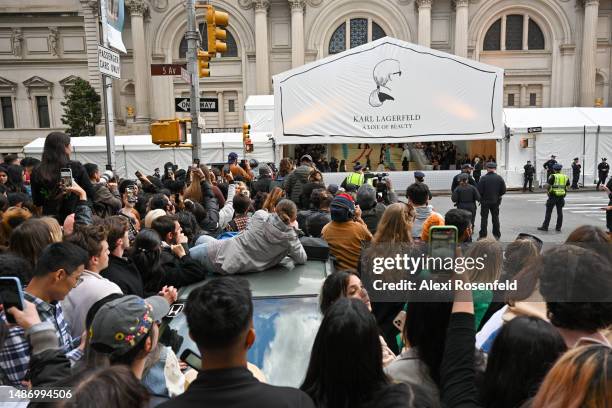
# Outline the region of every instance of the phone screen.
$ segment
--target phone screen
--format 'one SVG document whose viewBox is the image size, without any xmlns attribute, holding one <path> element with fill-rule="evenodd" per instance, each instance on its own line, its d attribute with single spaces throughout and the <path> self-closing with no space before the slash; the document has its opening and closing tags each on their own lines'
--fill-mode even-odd
<svg viewBox="0 0 612 408">
<path fill-rule="evenodd" d="M 11 323 L 15 323 L 14 317 L 10 313 L 6 312 L 10 307 L 16 307 L 22 311 L 24 307 L 23 293 L 19 279 L 15 277 L 0 277 L 0 297 L 4 308 L 7 321 Z"/>
<path fill-rule="evenodd" d="M 194 369 L 199 371 L 201 368 L 201 357 L 189 349 L 185 349 L 181 355 L 180 358 L 187 364 Z"/>
<path fill-rule="evenodd" d="M 64 187 L 71 187 L 72 185 L 72 172 L 70 168 L 64 168 L 60 169 L 61 182 Z"/>
<path fill-rule="evenodd" d="M 135 190 L 133 186 L 129 187 L 127 187 L 126 190 L 127 198 L 128 202 L 133 203 L 134 203 L 138 200 L 136 200 Z"/>
<path fill-rule="evenodd" d="M 453 226 L 435 226 L 430 229 L 429 240 L 429 257 L 431 258 L 443 260 L 447 258 L 455 259 L 456 253 L 458 234 L 457 228 Z M 449 273 L 453 271 L 438 267 L 440 263 L 444 264 L 444 262 L 433 262 L 434 268 L 430 271 L 434 273 L 447 272 Z"/>
</svg>

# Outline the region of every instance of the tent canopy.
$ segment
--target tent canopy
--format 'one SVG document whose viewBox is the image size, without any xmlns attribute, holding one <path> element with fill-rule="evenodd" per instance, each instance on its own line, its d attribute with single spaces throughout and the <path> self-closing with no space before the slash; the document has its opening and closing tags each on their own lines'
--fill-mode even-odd
<svg viewBox="0 0 612 408">
<path fill-rule="evenodd" d="M 576 108 L 570 107 L 566 108 L 510 108 L 504 109 L 505 125 L 517 132 L 527 132 L 527 128 L 542 127 L 542 133 L 574 133 L 578 130 L 582 131 L 584 126 L 590 127 L 597 126 L 597 119 L 593 118 L 591 114 L 582 108 Z M 612 109 L 599 109 L 604 110 L 608 110 L 608 115 Z"/>
<path fill-rule="evenodd" d="M 245 116 L 245 121 L 251 125 L 252 132 L 264 132 L 272 134 L 274 130 L 274 95 L 253 95 L 249 96 L 245 104 L 244 112 Z"/>
<path fill-rule="evenodd" d="M 454 140 L 497 139 L 503 137 L 502 107 L 503 89 L 503 69 L 391 38 L 386 37 L 274 76 L 275 136 L 279 144 L 345 143 L 365 142 L 376 143 Z"/>
</svg>

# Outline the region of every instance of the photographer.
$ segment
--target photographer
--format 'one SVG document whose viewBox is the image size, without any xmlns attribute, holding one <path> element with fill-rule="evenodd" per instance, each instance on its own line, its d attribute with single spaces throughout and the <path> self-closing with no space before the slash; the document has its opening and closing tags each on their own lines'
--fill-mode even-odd
<svg viewBox="0 0 612 408">
<path fill-rule="evenodd" d="M 358 188 L 356 202 L 362 210 L 362 214 L 361 217 L 367 226 L 371 234 L 375 234 L 379 222 L 386 208 L 385 204 L 381 201 L 377 201 L 377 190 L 372 186 L 367 183 Z"/>
<path fill-rule="evenodd" d="M 251 181 L 254 179 L 254 175 L 247 160 L 242 159 L 239 166 L 238 163 L 238 156 L 236 152 L 231 152 L 228 156 L 228 166 L 231 173 L 235 177 L 240 176 L 246 181 Z"/>
<path fill-rule="evenodd" d="M 113 172 L 110 170 L 105 171 L 101 176 L 98 166 L 93 163 L 86 163 L 84 167 L 91 182 L 95 193 L 92 199 L 94 210 L 97 215 L 101 217 L 107 217 L 115 214 L 121 209 L 122 205 L 117 185 Z"/>
</svg>

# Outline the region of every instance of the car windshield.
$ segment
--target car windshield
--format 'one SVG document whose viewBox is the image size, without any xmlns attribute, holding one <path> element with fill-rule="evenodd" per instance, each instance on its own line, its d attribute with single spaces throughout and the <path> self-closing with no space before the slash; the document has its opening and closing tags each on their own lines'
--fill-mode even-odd
<svg viewBox="0 0 612 408">
<path fill-rule="evenodd" d="M 273 385 L 299 387 L 303 380 L 308 364 L 311 350 L 321 319 L 316 295 L 307 297 L 289 297 L 257 298 L 253 300 L 254 306 L 254 313 L 253 317 L 256 334 L 256 341 L 248 353 L 248 361 L 261 369 L 268 383 Z M 186 348 L 199 354 L 195 343 L 190 339 L 185 315 L 181 313 L 170 321 L 169 327 L 180 336 L 179 344 L 172 347 L 179 357 Z"/>
</svg>

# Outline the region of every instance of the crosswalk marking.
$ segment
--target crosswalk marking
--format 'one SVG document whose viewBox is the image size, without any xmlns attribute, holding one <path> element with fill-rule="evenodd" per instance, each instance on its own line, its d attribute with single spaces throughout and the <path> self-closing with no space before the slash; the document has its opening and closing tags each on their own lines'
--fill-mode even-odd
<svg viewBox="0 0 612 408">
<path fill-rule="evenodd" d="M 605 211 L 601 209 L 609 204 L 605 195 L 571 195 L 571 192 L 565 199 L 566 204 L 563 209 L 563 211 L 587 217 L 601 221 L 606 221 Z M 527 201 L 538 204 L 545 204 L 548 199 L 547 195 L 528 199 Z"/>
</svg>

